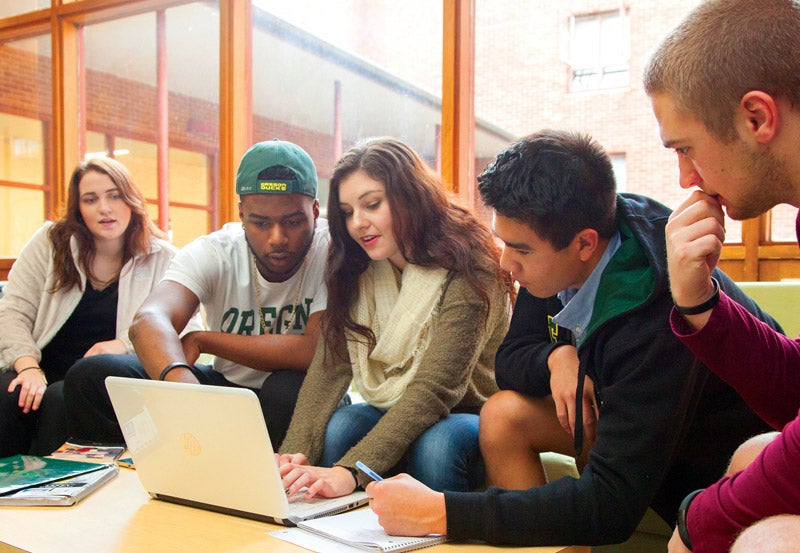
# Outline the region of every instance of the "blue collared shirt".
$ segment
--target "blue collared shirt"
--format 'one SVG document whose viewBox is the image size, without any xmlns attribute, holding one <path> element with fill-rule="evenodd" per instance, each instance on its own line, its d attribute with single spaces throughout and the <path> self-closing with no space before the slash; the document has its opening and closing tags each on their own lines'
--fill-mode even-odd
<svg viewBox="0 0 800 553">
<path fill-rule="evenodd" d="M 586 330 L 591 320 L 595 300 L 602 274 L 611 259 L 621 245 L 621 239 L 618 231 L 610 240 L 602 257 L 585 282 L 580 288 L 570 288 L 560 291 L 557 296 L 565 307 L 552 319 L 554 323 L 571 331 L 576 345 L 580 345 L 586 336 Z"/>
</svg>

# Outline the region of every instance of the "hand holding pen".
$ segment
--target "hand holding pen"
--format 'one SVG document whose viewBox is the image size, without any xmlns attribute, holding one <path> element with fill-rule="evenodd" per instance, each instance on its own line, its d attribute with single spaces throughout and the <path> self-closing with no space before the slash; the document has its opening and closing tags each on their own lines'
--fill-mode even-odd
<svg viewBox="0 0 800 553">
<path fill-rule="evenodd" d="M 420 536 L 431 534 L 446 534 L 447 530 L 445 501 L 443 493 L 432 490 L 407 474 L 400 474 L 388 479 L 369 483 L 365 490 L 370 499 L 370 506 L 378 517 L 378 521 L 387 533 L 391 535 Z"/>
</svg>

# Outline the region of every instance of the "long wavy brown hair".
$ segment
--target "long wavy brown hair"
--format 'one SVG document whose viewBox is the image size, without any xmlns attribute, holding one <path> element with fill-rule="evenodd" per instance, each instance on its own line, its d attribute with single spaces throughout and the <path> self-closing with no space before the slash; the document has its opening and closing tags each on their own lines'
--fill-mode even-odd
<svg viewBox="0 0 800 553">
<path fill-rule="evenodd" d="M 124 235 L 123 258 L 123 265 L 131 258 L 147 251 L 153 236 L 164 238 L 164 233 L 154 225 L 147 214 L 143 195 L 135 183 L 128 169 L 121 163 L 113 158 L 97 157 L 79 163 L 74 170 L 70 179 L 66 209 L 62 217 L 51 226 L 48 235 L 53 245 L 53 254 L 55 278 L 51 293 L 76 286 L 82 288 L 80 275 L 74 262 L 71 241 L 71 237 L 75 237 L 78 249 L 77 259 L 85 274 L 94 278 L 92 267 L 96 252 L 94 238 L 81 215 L 79 185 L 82 178 L 87 172 L 94 171 L 108 176 L 116 186 L 124 202 L 131 208 L 131 218 Z"/>
<path fill-rule="evenodd" d="M 344 216 L 340 208 L 340 184 L 349 176 L 359 170 L 384 184 L 392 218 L 392 230 L 398 246 L 409 263 L 425 267 L 440 267 L 464 276 L 488 306 L 490 299 L 486 276 L 504 283 L 513 299 L 514 289 L 510 275 L 499 267 L 500 252 L 489 228 L 470 211 L 451 200 L 440 177 L 408 146 L 394 138 L 382 137 L 367 141 L 348 150 L 336 164 L 330 182 L 328 213 L 331 241 L 325 275 L 328 292 L 327 308 L 323 320 L 323 334 L 335 356 L 345 360 L 346 344 L 341 338 L 343 330 L 348 329 L 360 335 L 374 348 L 375 337 L 371 329 L 358 324 L 352 319 L 350 311 L 358 292 L 358 279 L 371 262 L 368 254 L 348 233 Z"/>
</svg>

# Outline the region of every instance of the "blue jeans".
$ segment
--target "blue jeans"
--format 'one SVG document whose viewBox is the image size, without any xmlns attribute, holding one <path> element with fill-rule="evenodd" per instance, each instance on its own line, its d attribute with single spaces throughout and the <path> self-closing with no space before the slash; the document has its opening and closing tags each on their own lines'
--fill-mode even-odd
<svg viewBox="0 0 800 553">
<path fill-rule="evenodd" d="M 399 463 L 383 476 L 388 476 L 404 471 L 436 491 L 468 491 L 483 485 L 484 467 L 478 440 L 478 415 L 466 413 L 452 413 L 447 417 L 437 422 L 412 443 Z M 366 403 L 359 403 L 340 407 L 332 415 L 327 426 L 321 465 L 329 467 L 334 465 L 374 427 L 386 412 Z"/>
</svg>

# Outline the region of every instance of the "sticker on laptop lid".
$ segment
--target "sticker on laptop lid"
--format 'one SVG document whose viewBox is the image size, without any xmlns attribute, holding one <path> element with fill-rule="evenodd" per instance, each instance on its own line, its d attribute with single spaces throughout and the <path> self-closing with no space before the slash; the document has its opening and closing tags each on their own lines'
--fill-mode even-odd
<svg viewBox="0 0 800 553">
<path fill-rule="evenodd" d="M 125 423 L 122 429 L 128 449 L 133 456 L 142 451 L 154 443 L 157 433 L 156 425 L 145 406 L 142 411 Z"/>
</svg>

